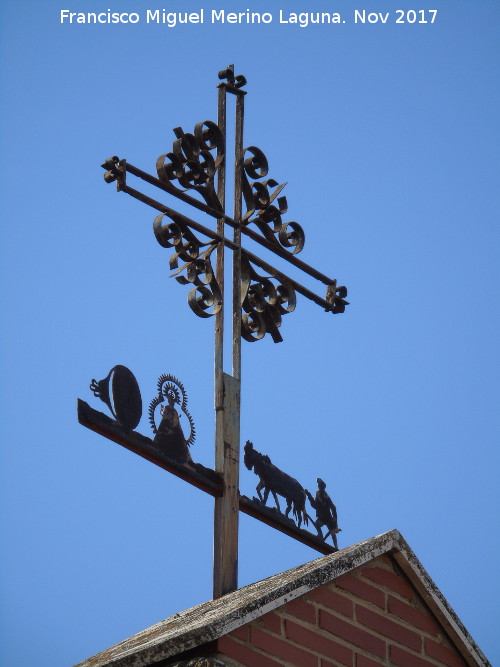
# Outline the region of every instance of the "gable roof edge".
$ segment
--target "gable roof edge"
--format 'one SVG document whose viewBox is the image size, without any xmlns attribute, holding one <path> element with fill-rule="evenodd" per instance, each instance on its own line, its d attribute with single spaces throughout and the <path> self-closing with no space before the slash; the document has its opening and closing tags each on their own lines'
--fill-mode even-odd
<svg viewBox="0 0 500 667">
<path fill-rule="evenodd" d="M 206 602 L 174 615 L 80 663 L 75 667 L 144 667 L 212 642 L 248 623 L 321 586 L 325 585 L 384 554 L 390 555 L 409 579 L 448 634 L 469 666 L 492 667 L 397 529 L 387 532 L 336 552 L 241 588 L 218 599 Z"/>
<path fill-rule="evenodd" d="M 455 644 L 465 661 L 472 666 L 491 667 L 490 663 L 480 649 L 450 605 L 399 531 L 391 531 L 398 534 L 395 540 L 397 544 L 391 554 L 401 569 L 410 580 L 433 613 L 439 621 Z"/>
</svg>

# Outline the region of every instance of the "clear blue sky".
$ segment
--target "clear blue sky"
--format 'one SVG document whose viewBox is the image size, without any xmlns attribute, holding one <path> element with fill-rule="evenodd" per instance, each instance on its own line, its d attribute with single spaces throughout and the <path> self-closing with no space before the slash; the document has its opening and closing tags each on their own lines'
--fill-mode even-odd
<svg viewBox="0 0 500 667">
<path fill-rule="evenodd" d="M 213 501 L 207 495 L 77 424 L 76 397 L 106 409 L 87 389 L 91 378 L 103 378 L 115 363 L 127 364 L 137 376 L 146 406 L 154 396 L 157 376 L 166 372 L 179 376 L 187 388 L 198 434 L 192 457 L 213 466 L 212 321 L 198 319 L 186 305 L 187 289 L 168 279 L 168 253 L 153 239 L 151 210 L 103 182 L 100 161 L 114 153 L 153 173 L 157 156 L 170 149 L 174 126 L 191 131 L 197 121 L 216 118 L 216 72 L 231 62 L 248 78 L 244 144 L 260 146 L 270 161 L 270 176 L 287 183 L 289 219 L 300 221 L 307 235 L 302 258 L 348 286 L 350 305 L 345 315 L 330 316 L 300 297 L 296 311 L 283 319 L 284 343 L 243 343 L 242 441 L 248 439 L 309 489 L 321 475 L 338 507 L 342 547 L 396 527 L 400 530 L 491 662 L 500 661 L 498 632 L 499 308 L 499 49 L 500 5 L 497 0 L 373 3 L 365 9 L 390 14 L 387 24 L 354 25 L 352 1 L 281 4 L 286 11 L 339 11 L 346 24 L 300 27 L 278 23 L 278 2 L 168 3 L 169 11 L 209 9 L 271 11 L 276 17 L 271 25 L 147 25 L 60 25 L 58 10 L 146 12 L 163 4 L 2 0 L 1 6 L 2 118 L 2 488 L 2 665 L 13 667 L 65 667 L 211 595 Z M 244 585 L 315 558 L 317 553 L 244 515 L 241 519 L 240 583 Z M 395 24 L 398 9 L 438 9 L 435 24 Z M 240 490 L 252 496 L 257 479 L 243 468 Z M 150 433 L 146 417 L 139 430 Z"/>
</svg>

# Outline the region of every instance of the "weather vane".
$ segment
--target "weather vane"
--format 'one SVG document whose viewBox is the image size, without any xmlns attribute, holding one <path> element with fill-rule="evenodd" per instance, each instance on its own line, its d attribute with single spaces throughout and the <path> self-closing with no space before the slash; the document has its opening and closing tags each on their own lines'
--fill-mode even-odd
<svg viewBox="0 0 500 667">
<path fill-rule="evenodd" d="M 116 365 L 102 381 L 92 380 L 90 388 L 109 407 L 114 420 L 78 399 L 79 422 L 182 478 L 215 497 L 214 530 L 214 598 L 237 589 L 238 535 L 238 512 L 243 511 L 325 554 L 337 550 L 337 512 L 322 479 L 317 479 L 318 489 L 315 496 L 271 462 L 270 457 L 255 450 L 250 440 L 244 447 L 244 464 L 258 476 L 257 498 L 248 498 L 239 494 L 241 350 L 241 338 L 254 343 L 269 334 L 275 343 L 281 342 L 282 317 L 295 310 L 297 292 L 331 313 L 343 313 L 347 304 L 347 289 L 296 257 L 304 247 L 305 237 L 302 227 L 295 221 L 282 221 L 289 208 L 282 193 L 285 184 L 268 177 L 269 169 L 265 155 L 257 146 L 242 147 L 246 77 L 234 74 L 233 65 L 218 73 L 218 120 L 199 122 L 190 133 L 177 126 L 171 151 L 160 155 L 156 162 L 156 177 L 115 156 L 103 162 L 105 182 L 116 182 L 117 190 L 135 197 L 157 211 L 152 227 L 159 245 L 173 250 L 168 263 L 178 283 L 192 286 L 188 294 L 189 307 L 201 318 L 215 318 L 215 471 L 193 461 L 189 450 L 195 439 L 195 424 L 187 409 L 187 394 L 180 380 L 169 374 L 159 376 L 156 396 L 149 405 L 149 419 L 154 435 L 153 440 L 135 431 L 142 415 L 142 397 L 135 377 L 126 366 Z M 213 230 L 131 187 L 127 175 L 134 176 L 179 199 L 218 221 Z M 323 298 L 242 246 L 244 236 L 323 284 L 326 293 Z M 235 97 L 234 198 L 232 217 L 226 212 L 226 172 L 227 168 L 226 111 L 228 95 Z M 224 312 L 230 309 L 232 326 L 232 374 L 223 372 Z M 232 304 L 225 304 L 224 265 L 226 248 L 232 252 Z M 180 419 L 188 420 L 189 432 L 186 438 Z M 316 520 L 307 512 L 306 499 L 315 511 Z M 278 495 L 287 501 L 284 514 L 281 510 Z M 270 493 L 277 507 L 266 505 Z M 316 528 L 316 535 L 308 530 L 310 523 Z M 331 536 L 333 547 L 325 541 Z"/>
</svg>

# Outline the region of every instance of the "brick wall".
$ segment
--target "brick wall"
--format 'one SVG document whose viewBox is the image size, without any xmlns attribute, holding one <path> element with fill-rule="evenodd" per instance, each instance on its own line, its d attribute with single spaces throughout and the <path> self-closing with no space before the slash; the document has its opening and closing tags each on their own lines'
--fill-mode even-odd
<svg viewBox="0 0 500 667">
<path fill-rule="evenodd" d="M 405 576 L 397 572 L 388 556 L 382 556 L 371 563 L 337 579 L 335 583 L 321 587 L 238 629 L 218 640 L 217 649 L 219 655 L 229 658 L 226 662 L 234 666 L 273 667 L 296 665 L 300 667 L 374 667 L 378 665 L 396 665 L 402 667 L 420 667 L 429 666 L 464 667 L 465 663 Z"/>
</svg>

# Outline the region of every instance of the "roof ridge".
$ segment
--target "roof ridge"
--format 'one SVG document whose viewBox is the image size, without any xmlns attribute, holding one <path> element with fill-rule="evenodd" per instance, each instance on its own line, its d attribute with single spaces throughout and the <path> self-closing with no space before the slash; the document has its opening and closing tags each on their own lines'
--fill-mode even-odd
<svg viewBox="0 0 500 667">
<path fill-rule="evenodd" d="M 490 665 L 449 604 L 398 530 L 394 529 L 340 550 L 243 587 L 220 598 L 205 602 L 173 615 L 92 657 L 80 663 L 75 667 L 125 667 L 132 664 L 136 667 L 149 665 L 153 656 L 156 661 L 168 658 L 213 641 L 295 599 L 391 551 L 405 574 L 418 591 L 469 664 L 485 666 Z"/>
</svg>

